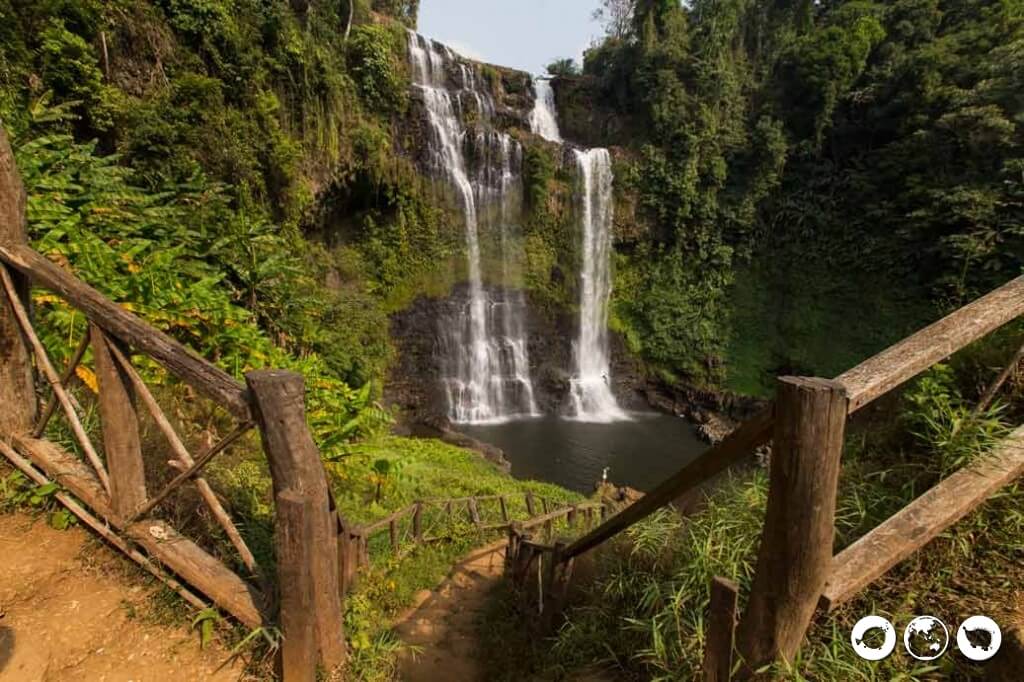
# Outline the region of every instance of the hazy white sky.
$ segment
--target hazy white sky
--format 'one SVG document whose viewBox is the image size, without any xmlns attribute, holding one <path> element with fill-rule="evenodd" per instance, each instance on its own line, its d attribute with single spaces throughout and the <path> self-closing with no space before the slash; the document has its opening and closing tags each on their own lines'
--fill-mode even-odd
<svg viewBox="0 0 1024 682">
<path fill-rule="evenodd" d="M 583 50 L 602 33 L 601 27 L 590 16 L 600 0 L 420 0 L 418 29 L 420 33 L 445 43 L 467 57 L 524 70 L 537 74 L 542 73 L 545 65 L 557 57 L 571 57 L 581 59 Z"/>
</svg>

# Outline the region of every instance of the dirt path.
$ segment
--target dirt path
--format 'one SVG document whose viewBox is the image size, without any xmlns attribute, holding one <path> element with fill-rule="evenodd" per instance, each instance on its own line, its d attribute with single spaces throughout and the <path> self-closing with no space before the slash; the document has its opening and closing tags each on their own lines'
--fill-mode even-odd
<svg viewBox="0 0 1024 682">
<path fill-rule="evenodd" d="M 216 670 L 228 653 L 214 645 L 201 652 L 196 635 L 185 626 L 175 627 L 148 623 L 129 614 L 143 610 L 151 591 L 130 575 L 108 549 L 89 541 L 92 536 L 81 527 L 59 532 L 49 527 L 45 521 L 17 513 L 0 515 L 0 682 L 22 682 L 72 680 L 80 682 L 107 681 L 238 680 L 237 669 Z"/>
<path fill-rule="evenodd" d="M 472 552 L 455 566 L 447 579 L 436 590 L 421 592 L 418 605 L 409 610 L 400 619 L 394 630 L 406 644 L 421 648 L 421 653 L 415 657 L 409 653 L 403 653 L 400 659 L 400 677 L 405 682 L 428 682 L 457 680 L 467 682 L 483 679 L 482 667 L 477 658 L 479 648 L 477 640 L 478 623 L 486 607 L 489 594 L 503 573 L 505 540 Z"/>
</svg>

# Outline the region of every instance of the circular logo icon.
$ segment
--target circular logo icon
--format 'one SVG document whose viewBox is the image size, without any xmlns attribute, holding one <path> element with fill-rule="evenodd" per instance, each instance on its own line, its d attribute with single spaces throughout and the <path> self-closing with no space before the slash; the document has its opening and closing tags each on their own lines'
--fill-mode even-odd
<svg viewBox="0 0 1024 682">
<path fill-rule="evenodd" d="M 949 634 L 944 622 L 932 616 L 917 616 L 907 626 L 904 633 L 904 642 L 907 652 L 914 658 L 921 661 L 929 661 L 937 659 L 945 653 L 949 642 Z"/>
<path fill-rule="evenodd" d="M 862 618 L 856 623 L 851 632 L 851 643 L 858 656 L 869 661 L 878 661 L 884 659 L 892 653 L 896 644 L 896 632 L 893 624 L 882 616 L 871 615 Z"/>
<path fill-rule="evenodd" d="M 965 620 L 960 626 L 957 633 L 957 646 L 962 654 L 967 658 L 973 661 L 985 661 L 993 657 L 1001 647 L 1001 631 L 998 625 L 990 618 L 980 615 L 976 615 Z"/>
</svg>

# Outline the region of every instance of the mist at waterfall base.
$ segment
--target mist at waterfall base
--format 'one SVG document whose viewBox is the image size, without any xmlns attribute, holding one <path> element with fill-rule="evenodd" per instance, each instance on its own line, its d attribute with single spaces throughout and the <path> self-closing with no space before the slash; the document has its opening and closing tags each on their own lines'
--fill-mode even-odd
<svg viewBox="0 0 1024 682">
<path fill-rule="evenodd" d="M 501 448 L 512 466 L 512 475 L 517 478 L 549 481 L 584 494 L 593 492 L 595 483 L 601 480 L 603 467 L 609 467 L 608 479 L 617 485 L 625 485 L 647 492 L 709 447 L 696 434 L 694 426 L 684 418 L 655 413 L 632 413 L 632 420 L 604 423 L 590 422 L 547 416 L 493 425 L 464 425 L 459 429 L 473 437 Z"/>
</svg>

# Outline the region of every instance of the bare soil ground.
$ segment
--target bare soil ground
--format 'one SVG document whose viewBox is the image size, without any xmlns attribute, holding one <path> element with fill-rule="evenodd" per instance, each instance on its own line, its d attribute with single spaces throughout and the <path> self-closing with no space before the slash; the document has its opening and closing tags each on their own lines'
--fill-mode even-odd
<svg viewBox="0 0 1024 682">
<path fill-rule="evenodd" d="M 503 573 L 505 541 L 473 551 L 457 564 L 444 582 L 434 590 L 422 592 L 417 604 L 398 619 L 394 630 L 406 644 L 420 649 L 419 653 L 403 652 L 399 663 L 400 677 L 404 682 L 426 682 L 458 680 L 462 682 L 471 682 L 484 679 L 483 666 L 479 660 L 478 626 L 486 609 L 490 593 Z"/>
<path fill-rule="evenodd" d="M 44 519 L 17 513 L 0 515 L 0 682 L 115 681 L 238 680 L 241 666 L 231 665 L 218 669 L 229 653 L 215 643 L 202 652 L 196 633 L 186 625 L 170 626 L 134 614 L 150 612 L 148 603 L 155 591 L 108 549 L 81 527 L 62 531 L 51 529 Z"/>
</svg>

